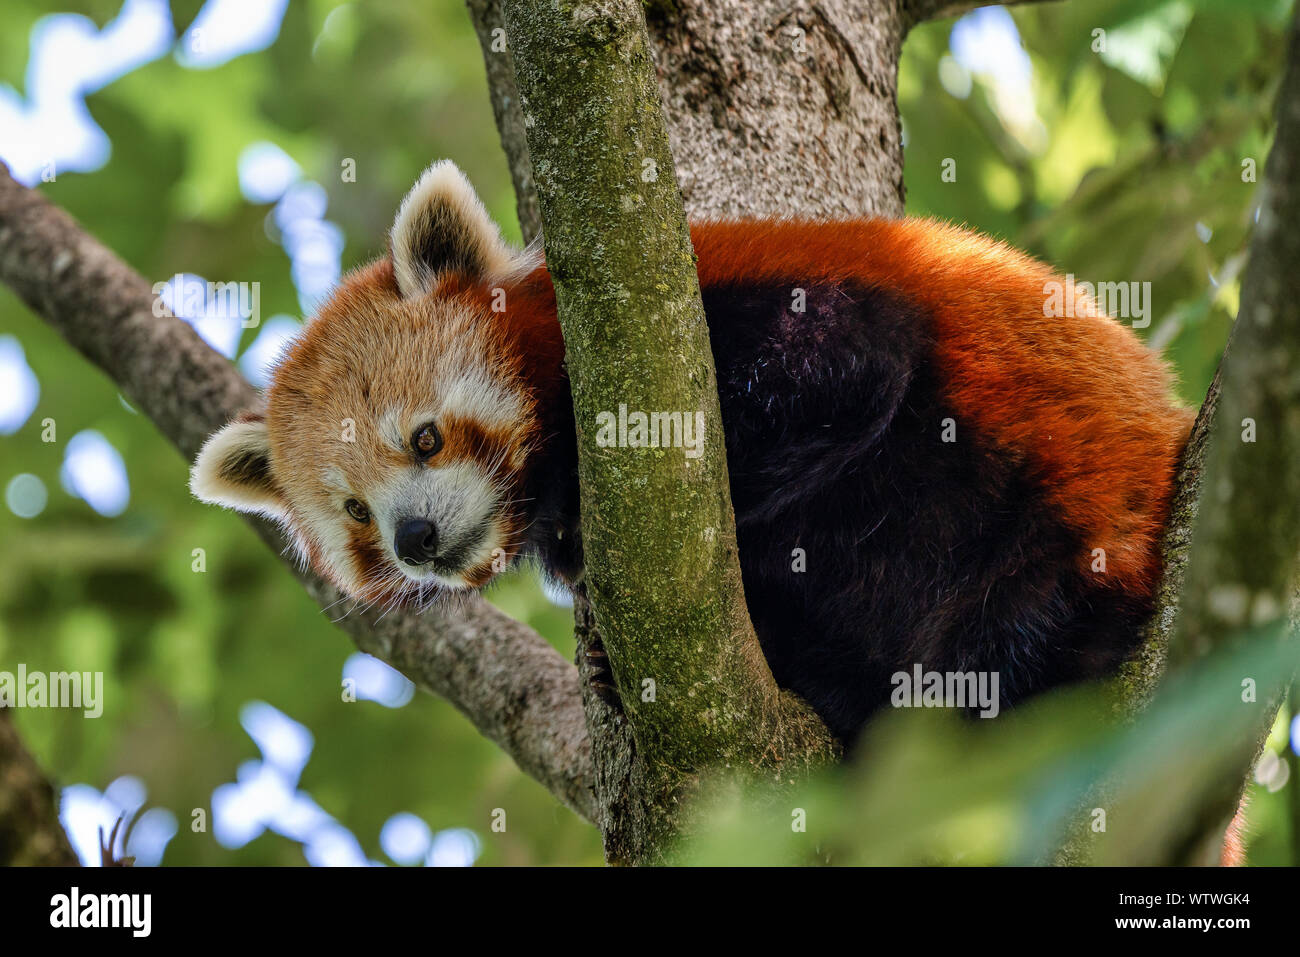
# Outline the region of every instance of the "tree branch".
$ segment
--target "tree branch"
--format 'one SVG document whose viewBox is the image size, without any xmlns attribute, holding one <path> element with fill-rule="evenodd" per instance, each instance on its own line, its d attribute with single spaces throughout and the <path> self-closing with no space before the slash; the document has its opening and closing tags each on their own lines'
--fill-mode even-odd
<svg viewBox="0 0 1300 957">
<path fill-rule="evenodd" d="M 192 458 L 207 435 L 258 399 L 255 391 L 228 361 L 207 346 L 187 323 L 155 314 L 151 285 L 37 192 L 16 183 L 0 164 L 0 279 L 93 363 L 102 369 L 188 460 Z M 595 818 L 591 758 L 576 669 L 539 636 L 475 596 L 419 614 L 396 610 L 382 617 L 378 609 L 347 616 L 341 623 L 360 648 L 390 663 L 418 685 L 448 699 L 488 737 L 574 811 L 589 819 Z M 298 571 L 298 577 L 322 607 L 340 599 L 340 593 L 314 575 Z M 286 551 L 279 531 L 265 522 L 251 522 L 279 555 Z"/>
<path fill-rule="evenodd" d="M 1300 19 L 1293 26 L 1285 75 L 1278 98 L 1278 125 L 1262 188 L 1258 225 L 1252 237 L 1241 303 L 1232 338 L 1207 393 L 1183 455 L 1163 544 L 1164 571 L 1154 611 L 1137 654 L 1124 666 L 1117 680 L 1117 709 L 1133 719 L 1156 697 L 1168 666 L 1180 667 L 1244 638 L 1249 629 L 1291 615 L 1293 630 L 1300 611 L 1296 590 L 1300 561 L 1300 503 L 1296 502 L 1300 472 L 1300 387 L 1286 370 L 1300 360 L 1300 314 L 1295 307 L 1300 290 L 1293 264 L 1300 259 L 1300 242 L 1281 226 L 1300 213 L 1300 118 L 1294 105 L 1300 92 L 1300 47 L 1297 35 Z M 1262 702 L 1256 734 L 1245 741 L 1229 767 L 1198 800 L 1201 813 L 1184 828 L 1180 846 L 1167 845 L 1149 860 L 1133 861 L 1127 849 L 1114 859 L 1132 863 L 1216 863 L 1226 828 L 1241 800 L 1251 769 L 1263 746 L 1285 688 L 1286 676 L 1260 676 Z M 1081 826 L 1062 851 L 1065 863 L 1087 861 L 1090 842 Z M 1259 430 L 1257 440 L 1246 441 L 1247 419 Z"/>
<path fill-rule="evenodd" d="M 1165 671 L 1192 543 L 1192 532 L 1198 512 L 1209 440 L 1216 420 L 1221 387 L 1222 368 L 1215 374 L 1181 457 L 1174 493 L 1162 543 L 1163 574 L 1156 593 L 1155 608 L 1143 631 L 1138 651 L 1123 666 L 1118 677 L 1118 709 L 1127 716 L 1133 716 L 1149 703 Z"/>
<path fill-rule="evenodd" d="M 903 0 L 903 11 L 909 28 L 929 20 L 955 18 L 966 14 L 980 7 L 995 5 L 1009 6 L 1048 2 L 1061 2 L 1061 0 Z"/>
<path fill-rule="evenodd" d="M 633 0 L 536 2 L 508 0 L 502 4 L 541 206 L 548 260 L 564 335 L 577 424 L 586 585 L 635 742 L 631 774 L 636 783 L 623 837 L 629 861 L 662 859 L 680 800 L 707 767 L 779 769 L 786 776 L 834 758 L 835 745 L 822 723 L 805 704 L 777 687 L 749 621 L 740 574 L 715 374 L 681 196 L 678 191 L 641 7 Z M 692 460 L 677 448 L 658 454 L 596 446 L 597 415 L 628 409 L 701 412 L 705 423 L 702 455 Z"/>
<path fill-rule="evenodd" d="M 582 683 L 584 708 L 591 743 L 596 811 L 594 822 L 602 833 L 606 858 L 611 861 L 633 860 L 637 851 L 633 841 L 622 839 L 622 822 L 631 818 L 632 789 L 631 774 L 635 745 L 630 729 L 619 707 L 595 693 L 592 683 L 597 669 L 588 652 L 604 647 L 586 592 L 581 586 L 574 592 L 575 656 Z M 541 234 L 540 211 L 515 80 L 513 57 L 504 41 L 504 22 L 497 0 L 466 0 L 484 57 L 496 123 L 512 176 L 522 237 L 530 243 Z"/>
<path fill-rule="evenodd" d="M 541 220 L 521 109 L 515 85 L 513 55 L 506 42 L 504 22 L 497 0 L 467 0 L 467 7 L 482 49 L 487 75 L 489 93 L 500 138 L 510 168 L 515 189 L 518 220 L 525 243 L 531 243 L 541 230 Z"/>
<path fill-rule="evenodd" d="M 23 745 L 6 710 L 0 707 L 0 864 L 7 866 L 77 866 L 79 861 L 58 819 L 58 802 L 55 790 Z"/>
</svg>

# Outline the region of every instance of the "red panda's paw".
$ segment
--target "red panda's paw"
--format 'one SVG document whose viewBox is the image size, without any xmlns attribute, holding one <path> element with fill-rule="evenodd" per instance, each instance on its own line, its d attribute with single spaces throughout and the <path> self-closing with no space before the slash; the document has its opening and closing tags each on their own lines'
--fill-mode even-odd
<svg viewBox="0 0 1300 957">
<path fill-rule="evenodd" d="M 606 653 L 598 636 L 593 635 L 587 639 L 585 647 L 579 649 L 579 672 L 586 686 L 602 701 L 611 707 L 621 711 L 621 701 L 614 683 L 614 676 Z"/>
</svg>

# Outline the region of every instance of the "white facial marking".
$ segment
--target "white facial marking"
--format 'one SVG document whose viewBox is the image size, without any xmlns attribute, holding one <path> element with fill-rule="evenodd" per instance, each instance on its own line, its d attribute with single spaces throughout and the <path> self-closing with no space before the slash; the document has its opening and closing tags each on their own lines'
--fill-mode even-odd
<svg viewBox="0 0 1300 957">
<path fill-rule="evenodd" d="M 327 575 L 342 585 L 350 594 L 359 595 L 367 586 L 372 587 L 379 584 L 387 577 L 381 569 L 363 569 L 359 571 L 354 567 L 349 547 L 351 526 L 355 522 L 342 508 L 322 510 L 316 507 L 309 507 L 299 510 L 303 523 L 318 547 L 321 559 L 327 567 Z"/>
<path fill-rule="evenodd" d="M 378 428 L 381 438 L 395 448 L 405 448 L 407 432 L 407 424 L 400 410 L 388 409 L 380 416 L 378 422 Z"/>
<path fill-rule="evenodd" d="M 408 519 L 425 519 L 433 523 L 439 540 L 439 556 L 453 560 L 457 570 L 471 568 L 486 561 L 500 544 L 500 527 L 495 515 L 500 500 L 490 481 L 477 463 L 462 461 L 443 466 L 426 466 L 397 471 L 370 492 L 370 508 L 386 553 L 397 570 L 408 579 L 419 582 L 438 582 L 453 589 L 469 587 L 464 578 L 450 569 L 436 570 L 437 558 L 428 565 L 410 566 L 399 560 L 393 544 L 398 524 Z"/>
<path fill-rule="evenodd" d="M 470 420 L 490 429 L 510 426 L 524 416 L 525 409 L 518 392 L 497 382 L 482 368 L 469 369 L 450 382 L 442 392 L 441 404 L 444 415 L 452 415 Z"/>
<path fill-rule="evenodd" d="M 331 465 L 324 468 L 321 473 L 321 481 L 324 486 L 332 491 L 342 493 L 351 493 L 350 486 L 342 470 L 336 466 Z"/>
</svg>

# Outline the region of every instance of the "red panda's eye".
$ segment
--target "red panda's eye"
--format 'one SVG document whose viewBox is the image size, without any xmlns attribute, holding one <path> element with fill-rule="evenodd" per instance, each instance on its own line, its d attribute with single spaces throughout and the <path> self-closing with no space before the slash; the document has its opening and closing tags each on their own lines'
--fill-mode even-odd
<svg viewBox="0 0 1300 957">
<path fill-rule="evenodd" d="M 427 423 L 416 430 L 411 439 L 412 448 L 418 457 L 426 459 L 437 453 L 442 447 L 444 441 L 433 423 Z"/>
<path fill-rule="evenodd" d="M 353 519 L 363 524 L 368 523 L 370 519 L 370 514 L 366 506 L 355 499 L 350 499 L 345 502 L 345 509 Z"/>
</svg>

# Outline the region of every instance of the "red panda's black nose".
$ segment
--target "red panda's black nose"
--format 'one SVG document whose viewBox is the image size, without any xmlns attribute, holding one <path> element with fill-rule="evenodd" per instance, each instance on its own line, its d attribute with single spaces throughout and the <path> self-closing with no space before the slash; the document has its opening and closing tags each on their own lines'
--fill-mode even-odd
<svg viewBox="0 0 1300 957">
<path fill-rule="evenodd" d="M 394 549 L 399 559 L 409 565 L 418 566 L 426 563 L 435 557 L 437 549 L 437 533 L 432 523 L 423 519 L 406 519 L 399 522 L 394 539 Z"/>
</svg>

